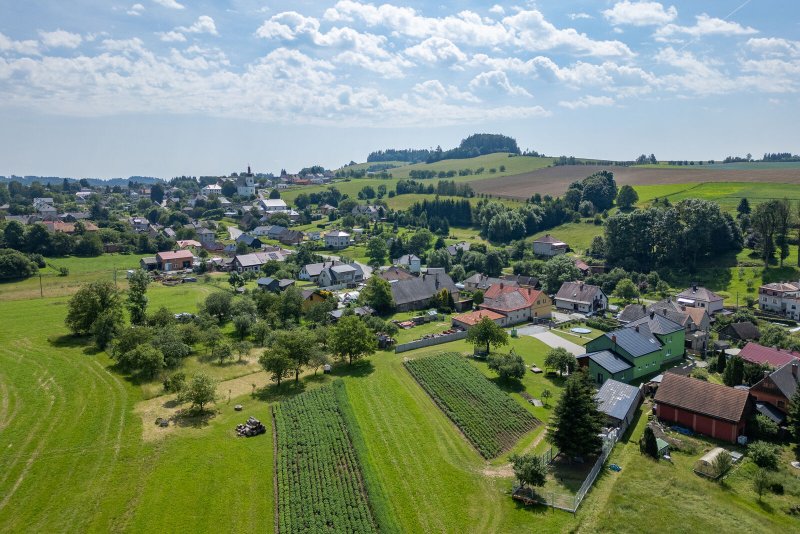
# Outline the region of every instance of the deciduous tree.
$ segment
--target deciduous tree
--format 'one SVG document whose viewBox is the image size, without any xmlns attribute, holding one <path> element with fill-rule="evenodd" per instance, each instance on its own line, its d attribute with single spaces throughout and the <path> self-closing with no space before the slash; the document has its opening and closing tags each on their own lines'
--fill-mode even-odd
<svg viewBox="0 0 800 534">
<path fill-rule="evenodd" d="M 490 351 L 490 346 L 499 347 L 508 343 L 507 332 L 488 317 L 483 317 L 480 321 L 468 329 L 466 341 L 476 346 L 485 346 L 487 355 Z"/>
<path fill-rule="evenodd" d="M 145 323 L 148 300 L 146 293 L 151 280 L 150 276 L 144 269 L 136 269 L 128 280 L 129 284 L 129 288 L 127 298 L 127 305 L 130 315 L 131 324 L 136 325 L 141 325 Z"/>
<path fill-rule="evenodd" d="M 347 360 L 351 365 L 353 361 L 372 354 L 377 350 L 377 341 L 375 335 L 368 329 L 366 325 L 357 315 L 343 316 L 336 325 L 330 328 L 328 345 L 332 353 L 343 361 Z"/>
</svg>

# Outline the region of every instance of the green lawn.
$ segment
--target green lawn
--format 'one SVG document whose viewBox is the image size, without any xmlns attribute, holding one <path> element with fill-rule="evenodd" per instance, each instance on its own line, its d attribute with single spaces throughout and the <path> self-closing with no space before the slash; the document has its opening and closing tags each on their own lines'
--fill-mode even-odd
<svg viewBox="0 0 800 534">
<path fill-rule="evenodd" d="M 604 234 L 604 227 L 593 224 L 593 219 L 587 219 L 579 223 L 566 223 L 551 229 L 539 232 L 526 239 L 532 241 L 545 235 L 549 234 L 567 243 L 574 250 L 580 254 L 584 253 L 589 247 L 594 236 Z"/>
</svg>

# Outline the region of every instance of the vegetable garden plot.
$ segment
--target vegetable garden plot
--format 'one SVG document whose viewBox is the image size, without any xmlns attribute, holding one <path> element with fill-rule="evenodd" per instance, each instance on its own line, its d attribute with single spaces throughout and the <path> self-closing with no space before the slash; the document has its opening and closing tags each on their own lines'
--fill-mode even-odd
<svg viewBox="0 0 800 534">
<path fill-rule="evenodd" d="M 277 438 L 276 474 L 278 493 L 278 525 L 280 533 L 330 532 L 371 533 L 377 531 L 369 506 L 359 465 L 332 387 L 323 387 L 299 395 L 273 406 Z"/>
<path fill-rule="evenodd" d="M 519 438 L 539 424 L 538 420 L 471 365 L 460 354 L 447 353 L 408 361 L 404 364 L 414 377 L 444 412 L 462 431 L 484 458 L 492 458 L 511 448 Z"/>
</svg>

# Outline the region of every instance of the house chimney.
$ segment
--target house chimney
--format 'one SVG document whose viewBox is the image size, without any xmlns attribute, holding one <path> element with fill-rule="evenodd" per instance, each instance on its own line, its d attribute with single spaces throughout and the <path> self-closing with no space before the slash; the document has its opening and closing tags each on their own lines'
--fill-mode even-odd
<svg viewBox="0 0 800 534">
<path fill-rule="evenodd" d="M 667 313 L 667 309 L 665 308 L 663 308 L 662 311 L 663 316 L 665 316 L 666 318 Z"/>
<path fill-rule="evenodd" d="M 651 311 L 649 315 L 650 315 L 650 319 L 654 319 L 655 313 L 655 311 Z M 638 328 L 637 326 L 637 330 L 638 332 Z"/>
<path fill-rule="evenodd" d="M 635 330 L 638 334 L 639 330 L 639 325 L 636 325 L 635 328 Z"/>
<path fill-rule="evenodd" d="M 613 345 L 616 345 L 617 340 L 617 336 L 615 334 L 611 336 L 611 340 Z"/>
</svg>

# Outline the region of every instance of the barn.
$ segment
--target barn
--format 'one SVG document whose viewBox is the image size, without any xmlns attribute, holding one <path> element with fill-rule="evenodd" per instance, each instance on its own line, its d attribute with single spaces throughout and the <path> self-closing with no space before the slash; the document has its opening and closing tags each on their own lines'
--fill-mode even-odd
<svg viewBox="0 0 800 534">
<path fill-rule="evenodd" d="M 738 437 L 743 434 L 750 409 L 749 392 L 672 373 L 665 373 L 662 381 L 655 396 L 656 412 L 659 419 L 689 428 L 695 432 L 728 442 L 735 443 Z"/>
</svg>

